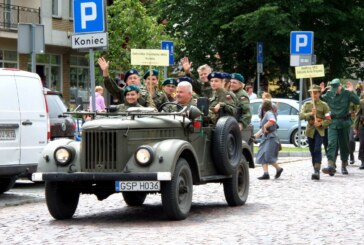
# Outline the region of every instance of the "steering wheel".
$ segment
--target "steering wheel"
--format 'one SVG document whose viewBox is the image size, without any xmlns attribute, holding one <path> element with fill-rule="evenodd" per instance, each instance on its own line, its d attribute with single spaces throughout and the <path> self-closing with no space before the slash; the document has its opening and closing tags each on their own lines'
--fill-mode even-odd
<svg viewBox="0 0 364 245">
<path fill-rule="evenodd" d="M 163 103 L 163 104 L 159 106 L 158 111 L 159 112 L 161 112 L 163 108 L 167 105 L 174 105 L 178 108 L 176 109 L 182 110 L 184 107 L 174 102 L 167 102 Z"/>
</svg>

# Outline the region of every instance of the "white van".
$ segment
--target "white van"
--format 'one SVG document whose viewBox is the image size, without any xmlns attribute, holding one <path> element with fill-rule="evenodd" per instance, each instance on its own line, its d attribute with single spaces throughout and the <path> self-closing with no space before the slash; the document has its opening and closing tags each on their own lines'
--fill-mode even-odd
<svg viewBox="0 0 364 245">
<path fill-rule="evenodd" d="M 42 82 L 37 74 L 15 69 L 4 68 L 0 68 L 0 194 L 10 189 L 18 176 L 28 175 L 36 171 L 38 159 L 43 149 L 48 142 L 50 136 L 48 112 L 43 90 Z"/>
</svg>

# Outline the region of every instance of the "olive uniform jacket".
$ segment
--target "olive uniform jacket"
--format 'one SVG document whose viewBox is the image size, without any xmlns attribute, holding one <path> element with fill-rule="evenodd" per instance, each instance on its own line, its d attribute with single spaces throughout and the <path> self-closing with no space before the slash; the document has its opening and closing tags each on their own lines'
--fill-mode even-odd
<svg viewBox="0 0 364 245">
<path fill-rule="evenodd" d="M 351 103 L 358 105 L 360 101 L 358 96 L 353 92 L 342 88 L 341 93 L 337 94 L 333 91 L 330 90 L 320 97 L 323 101 L 327 103 L 330 108 L 331 112 L 331 120 L 330 128 L 338 129 L 350 127 L 352 124 L 351 115 L 349 115 L 349 107 Z"/>
<path fill-rule="evenodd" d="M 213 109 L 219 102 L 221 106 L 220 111 L 223 111 L 224 113 L 234 117 L 236 117 L 238 105 L 239 105 L 238 101 L 234 93 L 227 91 L 224 89 L 220 89 L 216 91 L 214 91 L 213 95 L 209 100 L 209 115 L 208 115 L 210 119 L 214 125 L 216 123 L 218 118 L 219 118 L 219 112 L 217 113 L 214 112 Z"/>
<path fill-rule="evenodd" d="M 331 120 L 329 116 L 330 114 L 330 109 L 326 103 L 320 100 L 316 100 L 318 101 L 315 101 L 316 113 L 316 118 L 322 120 L 321 124 L 319 127 L 315 127 L 312 121 L 314 120 L 314 117 L 309 114 L 312 112 L 313 105 L 312 101 L 308 101 L 304 103 L 303 107 L 301 109 L 299 116 L 300 120 L 305 120 L 309 122 L 307 125 L 306 130 L 306 136 L 310 138 L 314 137 L 315 130 L 317 130 L 321 137 L 325 136 L 325 130 L 329 125 L 331 122 Z"/>
<path fill-rule="evenodd" d="M 251 122 L 252 115 L 250 107 L 250 102 L 249 97 L 246 91 L 242 88 L 236 91 L 233 91 L 238 101 L 239 107 L 239 111 L 240 116 L 238 119 L 240 124 L 241 123 L 243 126 L 243 128 L 246 128 Z"/>
<path fill-rule="evenodd" d="M 357 113 L 356 114 L 354 122 L 354 129 L 358 130 L 360 128 L 364 128 L 364 99 L 361 99 L 360 102 L 359 109 Z"/>
</svg>

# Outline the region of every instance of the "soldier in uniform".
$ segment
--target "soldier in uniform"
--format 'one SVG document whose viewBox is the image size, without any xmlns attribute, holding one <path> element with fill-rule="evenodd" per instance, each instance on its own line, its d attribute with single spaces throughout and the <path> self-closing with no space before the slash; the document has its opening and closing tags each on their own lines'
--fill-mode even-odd
<svg viewBox="0 0 364 245">
<path fill-rule="evenodd" d="M 168 112 L 172 112 L 181 110 L 183 107 L 192 105 L 196 107 L 196 102 L 193 98 L 193 88 L 190 82 L 184 81 L 182 81 L 178 83 L 176 90 L 176 97 L 175 104 L 171 104 L 164 107 L 162 111 Z"/>
<path fill-rule="evenodd" d="M 325 135 L 325 128 L 327 128 L 331 121 L 330 116 L 330 109 L 326 103 L 320 100 L 321 87 L 317 85 L 313 85 L 309 91 L 313 100 L 305 102 L 305 103 L 301 109 L 299 116 L 300 120 L 305 120 L 309 122 L 307 125 L 305 133 L 308 138 L 309 149 L 311 154 L 312 159 L 312 163 L 314 170 L 314 172 L 311 177 L 312 180 L 320 180 L 320 173 L 322 158 L 322 154 L 321 149 L 323 142 L 323 138 Z"/>
<path fill-rule="evenodd" d="M 347 89 L 343 88 L 341 84 L 339 79 L 333 79 L 330 83 L 331 89 L 321 96 L 321 99 L 326 102 L 330 108 L 331 112 L 331 123 L 328 128 L 328 151 L 327 149 L 328 166 L 322 170 L 323 173 L 328 174 L 333 177 L 336 172 L 335 165 L 335 155 L 337 147 L 339 146 L 342 163 L 342 174 L 348 175 L 347 169 L 349 153 L 349 133 L 350 127 L 352 123 L 351 116 L 349 113 L 349 107 L 351 102 L 356 105 L 359 104 L 359 98 L 353 91 L 353 86 L 350 81 L 346 84 L 348 85 Z M 325 91 L 325 87 L 324 83 L 320 83 L 321 91 Z"/>
<path fill-rule="evenodd" d="M 235 95 L 239 102 L 238 117 L 239 124 L 240 130 L 242 130 L 248 126 L 251 122 L 252 114 L 251 115 L 250 105 L 250 101 L 248 95 L 244 89 L 245 83 L 244 77 L 241 74 L 237 73 L 233 73 L 231 74 L 230 85 L 230 89 Z"/>
<path fill-rule="evenodd" d="M 153 107 L 157 109 L 164 103 L 168 102 L 168 98 L 167 97 L 163 92 L 159 91 L 158 90 L 159 80 L 158 76 L 159 74 L 158 70 L 154 69 L 150 70 L 152 71 L 148 70 L 143 76 L 147 89 L 144 94 L 142 92 L 142 96 L 147 99 L 146 100 L 144 105 L 143 103 L 142 106 Z"/>
<path fill-rule="evenodd" d="M 116 106 L 118 112 L 124 112 L 130 107 L 142 107 L 138 102 L 138 100 L 140 96 L 139 89 L 136 85 L 132 84 L 125 88 L 123 92 L 125 97 L 125 103 Z"/>
<path fill-rule="evenodd" d="M 354 151 L 355 153 L 355 141 L 354 128 L 354 124 L 352 124 L 351 128 L 350 126 L 349 137 L 349 148 L 350 164 L 354 164 L 355 162 Z M 354 122 L 355 120 L 355 116 L 359 106 L 352 103 L 351 103 L 349 108 L 349 112 L 351 116 L 352 121 Z"/>
<path fill-rule="evenodd" d="M 224 75 L 220 72 L 211 72 L 208 76 L 213 93 L 212 97 L 209 98 L 209 118 L 212 123 L 215 124 L 220 115 L 230 115 L 234 117 L 236 116 L 239 103 L 234 93 L 224 90 L 224 80 L 223 82 Z"/>
<path fill-rule="evenodd" d="M 104 56 L 98 59 L 98 63 L 103 73 L 103 75 L 105 87 L 111 95 L 119 101 L 119 103 L 123 103 L 124 101 L 124 89 L 118 86 L 116 82 L 110 78 L 109 73 L 109 62 L 105 60 Z M 142 94 L 141 95 L 138 100 L 139 104 L 143 105 L 141 106 L 146 106 L 147 100 L 147 93 L 146 89 L 141 83 L 141 82 L 138 71 L 134 69 L 130 69 L 125 73 L 125 77 L 124 79 L 126 83 L 126 85 L 130 85 L 133 84 L 140 88 L 139 89 L 139 94 Z"/>
<path fill-rule="evenodd" d="M 364 99 L 361 99 L 358 113 L 356 115 L 354 123 L 354 130 L 356 134 L 359 134 L 359 140 L 360 142 L 358 159 L 361 160 L 361 166 L 358 168 L 362 170 L 364 169 Z"/>
<path fill-rule="evenodd" d="M 184 57 L 182 60 L 182 66 L 186 76 L 191 77 L 193 80 L 193 84 L 192 82 L 193 87 L 193 91 L 200 97 L 204 97 L 209 98 L 212 96 L 212 91 L 208 77 L 208 75 L 212 72 L 212 68 L 206 64 L 199 67 L 198 67 L 197 71 L 199 75 L 198 79 L 195 78 L 191 72 L 192 62 L 189 61 L 188 57 Z"/>
<path fill-rule="evenodd" d="M 178 83 L 176 79 L 172 78 L 166 78 L 162 83 L 162 87 L 163 91 L 167 97 L 169 102 L 171 102 L 175 101 L 176 92 L 176 88 Z"/>
</svg>

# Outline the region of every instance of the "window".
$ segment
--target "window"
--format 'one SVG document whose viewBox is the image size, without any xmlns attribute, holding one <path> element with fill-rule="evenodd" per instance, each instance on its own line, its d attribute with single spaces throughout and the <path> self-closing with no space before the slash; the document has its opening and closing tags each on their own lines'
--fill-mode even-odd
<svg viewBox="0 0 364 245">
<path fill-rule="evenodd" d="M 81 56 L 71 55 L 70 60 L 70 80 L 71 84 L 70 89 L 70 96 L 71 102 L 75 102 L 76 97 L 81 97 L 83 103 L 88 104 L 90 94 L 89 91 L 90 86 L 89 67 L 89 63 L 85 56 Z"/>
<path fill-rule="evenodd" d="M 62 0 L 52 0 L 52 16 L 55 17 L 61 17 L 62 15 Z"/>
<path fill-rule="evenodd" d="M 72 19 L 73 19 L 73 4 L 74 0 L 69 0 L 69 18 Z"/>
<path fill-rule="evenodd" d="M 17 68 L 18 64 L 17 66 L 18 60 L 18 56 L 16 51 L 12 51 L 2 50 L 0 48 L 0 67 L 3 68 Z"/>
<path fill-rule="evenodd" d="M 291 115 L 291 108 L 293 108 L 289 105 L 285 103 L 279 102 L 281 103 L 276 103 L 277 107 L 278 105 L 278 109 L 277 111 L 278 115 Z"/>
</svg>

